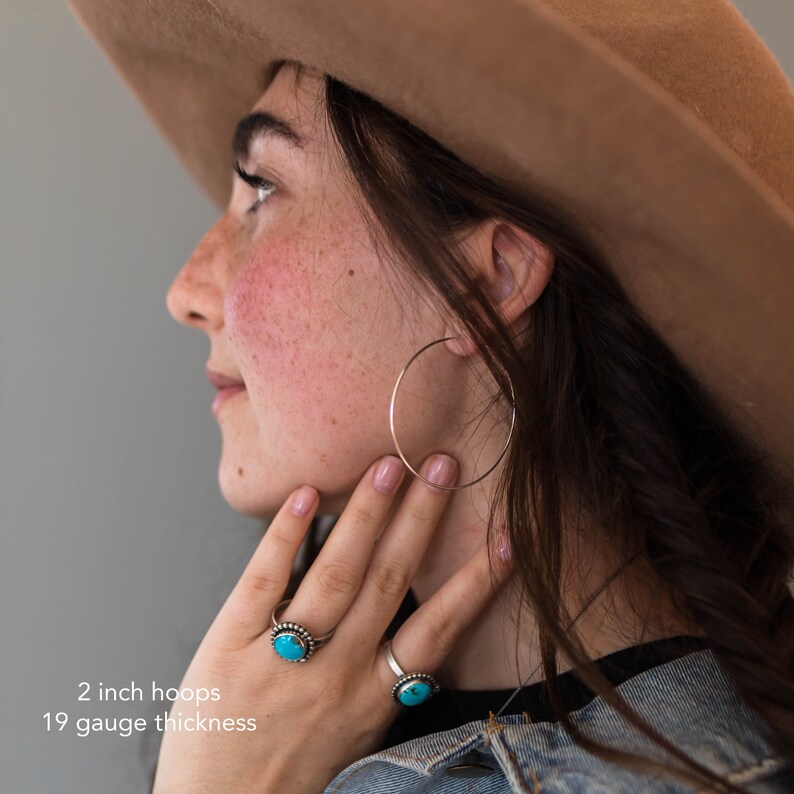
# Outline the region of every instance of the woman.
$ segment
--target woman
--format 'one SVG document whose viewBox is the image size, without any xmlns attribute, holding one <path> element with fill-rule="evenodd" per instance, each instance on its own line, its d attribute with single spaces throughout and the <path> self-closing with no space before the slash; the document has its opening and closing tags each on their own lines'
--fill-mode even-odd
<svg viewBox="0 0 794 794">
<path fill-rule="evenodd" d="M 220 388 L 212 409 L 224 434 L 219 476 L 224 498 L 240 512 L 272 518 L 261 544 L 202 642 L 182 682 L 183 692 L 218 692 L 200 711 L 218 727 L 165 730 L 154 792 L 483 791 L 788 791 L 794 784 L 794 609 L 787 585 L 794 555 L 785 516 L 793 425 L 782 416 L 792 400 L 783 369 L 792 330 L 783 318 L 794 220 L 783 202 L 794 197 L 791 166 L 785 159 L 794 111 L 790 88 L 767 53 L 726 2 L 660 11 L 617 0 L 596 13 L 584 3 L 479 6 L 368 4 L 343 17 L 313 2 L 295 8 L 249 3 L 124 12 L 94 0 L 82 0 L 79 11 L 207 187 L 222 198 L 212 112 L 225 114 L 252 90 L 254 67 L 268 66 L 261 92 L 233 130 L 233 187 L 224 211 L 172 283 L 167 304 L 175 319 L 208 333 L 208 378 Z M 726 94 L 695 87 L 712 53 L 700 38 L 717 33 L 733 68 L 757 76 L 700 114 L 745 152 L 744 165 L 658 92 L 583 36 L 587 29 L 682 100 Z M 586 89 L 561 73 L 556 93 L 518 94 L 512 78 L 548 56 L 593 78 Z M 500 144 L 470 126 L 466 102 L 485 103 L 499 83 L 515 104 Z M 389 107 L 388 97 L 411 112 L 499 177 L 487 176 Z M 422 34 L 447 54 L 447 93 L 434 95 L 440 73 L 430 70 L 422 87 Z M 543 150 L 514 155 L 523 167 L 510 178 L 500 158 L 524 131 Z M 316 558 L 305 550 L 321 514 L 339 515 Z M 663 39 L 693 62 L 647 55 Z M 659 190 L 632 208 L 632 177 Z M 239 97 L 221 89 L 225 75 L 240 76 Z M 511 30 L 532 37 L 526 49 L 509 47 Z M 594 183 L 575 170 L 601 159 Z M 294 41 L 290 58 L 276 57 L 275 41 Z M 733 118 L 744 92 L 757 104 Z M 176 718 L 192 706 L 188 694 L 170 712 Z M 547 120 L 521 127 L 524 110 Z M 305 574 L 289 582 L 302 553 Z M 561 189 L 543 184 L 550 166 Z M 203 136 L 187 118 L 206 119 Z M 743 207 L 742 229 L 728 222 Z M 554 117 L 562 106 L 579 121 Z"/>
</svg>

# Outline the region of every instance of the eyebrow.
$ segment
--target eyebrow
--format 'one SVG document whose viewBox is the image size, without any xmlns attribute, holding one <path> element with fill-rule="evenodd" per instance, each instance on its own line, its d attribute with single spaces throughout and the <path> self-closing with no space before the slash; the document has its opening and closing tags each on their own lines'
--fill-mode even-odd
<svg viewBox="0 0 794 794">
<path fill-rule="evenodd" d="M 258 136 L 275 137 L 285 141 L 293 147 L 303 148 L 306 142 L 304 138 L 298 134 L 288 122 L 278 118 L 265 111 L 258 111 L 243 117 L 237 124 L 232 141 L 232 153 L 237 160 L 244 160 L 248 158 L 252 141 Z"/>
</svg>

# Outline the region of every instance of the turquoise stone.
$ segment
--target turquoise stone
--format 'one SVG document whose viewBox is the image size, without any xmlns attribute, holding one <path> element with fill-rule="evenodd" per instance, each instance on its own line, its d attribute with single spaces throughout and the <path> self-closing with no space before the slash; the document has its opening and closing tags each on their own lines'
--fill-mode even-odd
<svg viewBox="0 0 794 794">
<path fill-rule="evenodd" d="M 275 640 L 273 645 L 276 653 L 284 659 L 290 661 L 299 661 L 305 654 L 305 647 L 299 638 L 293 634 L 281 634 Z"/>
<path fill-rule="evenodd" d="M 399 693 L 398 697 L 401 703 L 406 706 L 411 706 L 418 705 L 426 701 L 432 695 L 432 689 L 430 685 L 422 681 L 417 681 L 410 684 Z"/>
</svg>

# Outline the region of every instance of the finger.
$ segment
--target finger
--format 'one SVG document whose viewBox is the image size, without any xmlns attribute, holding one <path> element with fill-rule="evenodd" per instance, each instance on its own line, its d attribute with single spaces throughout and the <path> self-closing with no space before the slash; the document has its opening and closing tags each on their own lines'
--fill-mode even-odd
<svg viewBox="0 0 794 794">
<path fill-rule="evenodd" d="M 343 622 L 357 635 L 370 640 L 375 647 L 403 600 L 451 495 L 452 491 L 435 487 L 417 478 L 413 481 L 388 526 L 383 532 L 375 546 L 371 561 L 358 594 Z M 442 486 L 449 486 L 457 480 L 458 468 L 454 459 L 446 455 L 434 454 L 425 461 L 420 471 L 424 478 Z M 340 631 L 345 632 L 349 629 L 340 624 Z"/>
<path fill-rule="evenodd" d="M 281 619 L 310 623 L 311 629 L 315 634 L 322 634 L 334 628 L 346 613 L 358 592 L 366 572 L 375 542 L 382 529 L 399 487 L 404 477 L 405 467 L 399 458 L 389 454 L 372 464 L 362 478 L 292 600 Z"/>
<path fill-rule="evenodd" d="M 242 641 L 254 639 L 270 628 L 272 610 L 281 599 L 286 588 L 298 552 L 307 532 L 319 502 L 318 492 L 313 487 L 304 485 L 292 493 L 274 517 L 218 616 L 218 620 L 222 628 L 232 631 Z"/>
<path fill-rule="evenodd" d="M 471 559 L 448 580 L 428 601 L 423 604 L 403 623 L 392 642 L 393 653 L 406 673 L 418 671 L 432 673 L 439 669 L 472 624 L 493 598 L 510 575 L 511 567 L 510 562 L 496 553 L 489 556 L 487 546 L 482 546 Z M 391 680 L 394 676 L 383 657 L 383 667 L 386 680 Z"/>
</svg>

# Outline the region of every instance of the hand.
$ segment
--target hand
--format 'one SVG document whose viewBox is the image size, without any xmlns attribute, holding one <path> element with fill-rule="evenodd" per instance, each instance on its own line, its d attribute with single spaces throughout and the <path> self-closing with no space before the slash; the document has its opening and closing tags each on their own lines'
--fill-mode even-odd
<svg viewBox="0 0 794 794">
<path fill-rule="evenodd" d="M 217 689 L 221 699 L 200 704 L 201 719 L 241 720 L 255 719 L 255 730 L 166 731 L 161 747 L 153 794 L 309 792 L 320 792 L 343 767 L 376 750 L 400 708 L 389 696 L 396 677 L 387 664 L 382 645 L 383 635 L 405 596 L 451 493 L 415 479 L 386 522 L 405 471 L 400 459 L 388 455 L 372 465 L 365 474 L 280 620 L 300 622 L 317 637 L 336 627 L 335 635 L 304 663 L 290 663 L 279 657 L 270 645 L 271 611 L 283 596 L 294 561 L 319 503 L 317 490 L 305 485 L 295 491 L 275 516 L 240 579 L 207 632 L 184 677 L 179 690 Z M 501 563 L 494 579 L 490 570 L 485 546 L 402 625 L 392 642 L 393 653 L 406 672 L 435 672 L 508 574 L 507 565 Z M 420 474 L 440 484 L 454 484 L 458 469 L 453 459 L 435 454 L 426 460 Z M 196 717 L 196 702 L 188 698 L 174 701 L 170 714 Z M 446 464 L 450 479 L 441 479 Z"/>
</svg>

